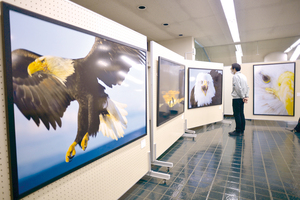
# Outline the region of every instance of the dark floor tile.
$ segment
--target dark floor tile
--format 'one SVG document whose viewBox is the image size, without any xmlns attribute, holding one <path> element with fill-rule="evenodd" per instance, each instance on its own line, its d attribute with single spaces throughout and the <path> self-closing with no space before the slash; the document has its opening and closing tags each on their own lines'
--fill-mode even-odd
<svg viewBox="0 0 300 200">
<path fill-rule="evenodd" d="M 211 191 L 222 193 L 224 193 L 225 188 L 221 186 L 217 185 L 214 184 L 211 189 Z"/>
<path fill-rule="evenodd" d="M 145 198 L 149 199 L 154 200 L 160 199 L 163 195 L 164 194 L 152 192 Z"/>
<path fill-rule="evenodd" d="M 283 200 L 288 199 L 287 195 L 284 193 L 277 192 L 275 191 L 271 191 L 272 195 L 273 198 L 276 199 L 274 198 L 278 199 L 282 199 Z"/>
<path fill-rule="evenodd" d="M 234 190 L 239 190 L 239 183 L 228 181 L 227 182 L 226 187 L 229 188 L 236 189 Z"/>
<path fill-rule="evenodd" d="M 288 195 L 289 199 L 292 200 L 300 200 L 300 197 L 296 197 L 294 196 Z"/>
<path fill-rule="evenodd" d="M 184 192 L 186 191 L 181 191 L 176 198 L 177 199 L 181 199 L 188 200 L 192 198 L 193 194 L 194 193 Z"/>
<path fill-rule="evenodd" d="M 229 200 L 238 200 L 239 198 L 239 197 L 235 195 L 225 194 L 224 195 L 224 199 Z"/>
<path fill-rule="evenodd" d="M 254 184 L 253 180 L 243 179 L 242 177 L 241 182 L 241 184 L 250 185 L 248 186 L 253 186 Z"/>
<path fill-rule="evenodd" d="M 168 187 L 164 187 L 164 186 L 157 185 L 154 189 L 153 192 L 158 193 L 159 193 L 163 194 L 167 191 Z"/>
<path fill-rule="evenodd" d="M 264 189 L 268 189 L 268 184 L 265 182 L 263 182 L 255 181 L 255 187 L 258 187 Z"/>
<path fill-rule="evenodd" d="M 215 179 L 214 181 L 214 185 L 218 185 L 224 187 L 226 186 L 227 182 L 226 180 L 219 180 Z"/>
<path fill-rule="evenodd" d="M 256 194 L 267 196 L 271 195 L 270 194 L 268 189 L 257 188 L 256 186 L 255 190 Z"/>
<path fill-rule="evenodd" d="M 176 189 L 169 188 L 164 195 L 171 196 L 173 198 L 177 196 L 179 194 L 180 190 L 176 190 Z"/>
<path fill-rule="evenodd" d="M 203 196 L 207 196 L 208 192 L 209 192 L 209 188 L 200 188 L 198 187 L 195 192 L 194 195 L 195 196 L 199 196 L 197 195 Z"/>
<path fill-rule="evenodd" d="M 171 196 L 165 195 L 163 196 L 162 196 L 160 200 L 171 200 L 173 198 Z"/>
<path fill-rule="evenodd" d="M 153 190 L 156 186 L 157 184 L 147 182 L 147 183 L 142 186 L 141 189 L 149 190 Z"/>
<path fill-rule="evenodd" d="M 197 187 L 199 183 L 199 181 L 196 181 L 192 179 L 189 179 L 186 183 L 186 185 L 193 186 L 193 187 Z"/>
<path fill-rule="evenodd" d="M 229 187 L 225 188 L 225 193 L 232 196 L 239 196 L 239 189 L 227 188 Z"/>
<path fill-rule="evenodd" d="M 282 192 L 280 193 L 285 193 L 285 190 L 283 186 L 274 185 L 270 184 L 270 189 L 273 191 Z"/>
<path fill-rule="evenodd" d="M 195 193 L 192 198 L 192 200 L 206 200 L 206 195 L 204 195 L 204 196 L 199 193 Z"/>
<path fill-rule="evenodd" d="M 131 196 L 129 196 L 131 197 L 125 200 L 143 200 L 144 198 L 139 196 L 133 195 Z"/>
<path fill-rule="evenodd" d="M 135 195 L 136 195 L 140 197 L 146 198 L 144 197 L 148 196 L 149 193 L 151 193 L 151 191 L 142 189 L 135 193 Z"/>
<path fill-rule="evenodd" d="M 255 197 L 254 193 L 245 191 L 243 190 L 241 190 L 240 193 L 240 197 L 248 199 L 255 199 Z"/>
<path fill-rule="evenodd" d="M 223 195 L 223 193 L 219 193 L 214 191 L 210 191 L 209 196 L 209 198 L 218 199 L 222 199 Z"/>
<path fill-rule="evenodd" d="M 270 196 L 265 196 L 258 194 L 256 194 L 256 200 L 271 200 Z"/>
<path fill-rule="evenodd" d="M 254 187 L 248 185 L 242 184 L 241 185 L 240 190 L 243 191 L 247 192 L 254 193 Z"/>
<path fill-rule="evenodd" d="M 198 187 L 188 186 L 190 185 L 185 185 L 183 189 L 181 190 L 186 192 L 189 193 L 195 193 L 195 192 L 197 188 Z"/>
</svg>

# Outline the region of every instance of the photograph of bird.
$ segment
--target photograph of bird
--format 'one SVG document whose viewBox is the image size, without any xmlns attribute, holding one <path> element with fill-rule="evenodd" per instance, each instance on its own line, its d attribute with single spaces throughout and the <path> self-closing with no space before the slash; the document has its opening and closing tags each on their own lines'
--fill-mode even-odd
<svg viewBox="0 0 300 200">
<path fill-rule="evenodd" d="M 158 74 L 158 82 L 157 111 L 157 127 L 180 114 L 184 111 L 184 90 L 185 86 L 184 82 L 185 78 L 185 66 L 181 64 L 175 62 L 161 57 L 159 57 Z"/>
<path fill-rule="evenodd" d="M 287 115 L 294 116 L 294 80 L 295 76 L 294 74 L 295 70 L 294 63 L 280 63 L 282 64 L 260 65 L 255 65 L 254 68 L 254 114 L 263 115 Z"/>
<path fill-rule="evenodd" d="M 189 83 L 190 93 L 189 108 L 194 108 L 212 105 L 217 105 L 222 104 L 222 70 L 214 70 L 206 69 L 190 68 L 189 71 Z"/>
<path fill-rule="evenodd" d="M 79 145 L 83 151 L 87 148 L 89 138 L 97 136 L 98 132 L 115 140 L 123 136 L 127 124 L 125 104 L 120 103 L 113 101 L 105 91 L 105 85 L 111 87 L 121 84 L 132 66 L 132 63 L 145 65 L 146 56 L 144 52 L 130 47 L 97 37 L 95 37 L 95 42 L 90 51 L 85 57 L 76 59 L 65 58 L 54 56 L 40 55 L 25 49 L 19 49 L 13 50 L 11 54 L 12 70 L 13 94 L 14 102 L 25 117 L 29 120 L 33 120 L 38 127 L 42 122 L 48 130 L 52 127 L 55 130 L 59 127 L 63 126 L 62 120 L 64 113 L 72 101 L 77 101 L 79 105 L 77 124 L 77 133 L 73 143 L 69 147 L 65 156 L 65 161 L 70 162 L 76 153 L 75 146 Z"/>
<path fill-rule="evenodd" d="M 191 91 L 190 98 L 190 103 L 191 107 L 199 107 L 207 105 L 209 105 L 212 103 L 212 99 L 215 95 L 215 90 L 213 80 L 210 74 L 209 73 L 199 72 L 196 78 L 195 83 Z"/>
</svg>

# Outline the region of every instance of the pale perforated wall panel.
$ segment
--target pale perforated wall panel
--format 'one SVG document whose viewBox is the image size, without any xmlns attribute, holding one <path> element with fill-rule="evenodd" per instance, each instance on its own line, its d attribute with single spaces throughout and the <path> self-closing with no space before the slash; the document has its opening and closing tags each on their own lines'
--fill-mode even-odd
<svg viewBox="0 0 300 200">
<path fill-rule="evenodd" d="M 160 56 L 169 60 L 173 61 L 177 63 L 183 64 L 184 58 L 170 50 L 152 41 L 150 42 L 151 64 L 151 75 L 152 73 L 151 81 L 152 79 L 151 97 L 152 111 L 152 115 L 151 117 L 152 123 L 151 127 L 153 131 L 153 141 L 156 146 L 156 159 L 163 153 L 176 141 L 184 134 L 184 113 L 157 127 L 156 125 L 157 117 L 157 85 L 158 57 Z"/>
<path fill-rule="evenodd" d="M 185 118 L 187 121 L 187 129 L 204 125 L 223 120 L 223 104 L 221 105 L 216 105 L 212 106 L 204 107 L 189 109 L 185 105 Z M 204 62 L 200 61 L 195 61 L 185 60 L 186 70 L 186 94 L 187 104 L 189 100 L 188 97 L 188 68 L 195 68 L 212 69 L 223 70 L 223 64 L 221 63 Z M 228 90 L 224 91 L 224 89 L 222 93 L 223 97 L 223 103 L 224 101 L 224 93 L 229 91 Z M 224 73 L 223 75 L 223 81 L 224 79 Z"/>
<path fill-rule="evenodd" d="M 102 199 L 117 199 L 122 195 L 143 176 L 149 171 L 149 133 L 148 135 L 135 141 L 124 147 L 119 149 L 96 161 L 52 183 L 25 197 L 24 199 L 39 199 L 48 200 L 75 199 L 93 199 L 97 200 Z M 143 49 L 147 50 L 147 38 L 144 36 L 130 29 L 86 9 L 71 2 L 60 0 L 7 0 L 6 2 L 11 4 L 51 18 L 57 20 L 112 38 Z M 11 198 L 10 183 L 9 156 L 6 127 L 5 102 L 6 97 L 4 93 L 5 89 L 3 76 L 3 50 L 1 47 L 0 62 L 0 156 L 0 200 L 6 200 Z M 141 148 L 141 140 L 146 139 L 146 147 Z M 1 36 L 2 34 L 2 26 L 1 28 Z"/>
<path fill-rule="evenodd" d="M 0 50 L 0 199 L 3 200 L 10 199 L 10 179 L 8 151 L 8 147 L 6 129 L 6 116 L 5 99 L 4 80 L 4 76 L 3 72 L 4 68 L 3 63 L 3 57 L 2 59 L 3 51 L 1 47 Z M 2 48 L 2 40 L 0 40 L 1 46 Z M 1 36 L 2 38 L 2 32 L 0 32 Z"/>
</svg>

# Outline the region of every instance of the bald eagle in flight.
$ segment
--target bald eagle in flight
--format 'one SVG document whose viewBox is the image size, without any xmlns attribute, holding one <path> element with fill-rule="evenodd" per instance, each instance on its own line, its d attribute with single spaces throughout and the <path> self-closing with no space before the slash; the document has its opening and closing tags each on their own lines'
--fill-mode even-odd
<svg viewBox="0 0 300 200">
<path fill-rule="evenodd" d="M 71 101 L 77 101 L 79 105 L 78 115 L 77 134 L 74 141 L 70 146 L 66 152 L 65 161 L 68 162 L 76 155 L 75 146 L 79 145 L 84 151 L 87 147 L 88 141 L 90 136 L 96 136 L 99 131 L 108 136 L 116 140 L 123 135 L 127 124 L 126 117 L 127 113 L 125 109 L 126 105 L 112 101 L 105 92 L 105 87 L 97 81 L 100 80 L 109 87 L 122 83 L 131 67 L 132 63 L 145 65 L 146 56 L 144 52 L 133 48 L 96 37 L 92 48 L 86 57 L 77 59 L 73 59 L 50 56 L 43 56 L 27 50 L 21 49 L 14 50 L 12 53 L 12 70 L 13 94 L 14 102 L 21 112 L 28 120 L 32 119 L 38 127 L 41 121 L 49 131 L 51 126 L 56 131 L 57 125 L 61 128 L 62 124 L 61 119 Z"/>
<path fill-rule="evenodd" d="M 192 108 L 196 107 L 200 107 L 204 106 L 209 105 L 212 103 L 212 98 L 215 96 L 216 92 L 216 91 L 214 87 L 214 82 L 212 76 L 208 73 L 199 72 L 196 78 L 195 86 L 192 88 L 191 92 L 190 103 Z"/>
<path fill-rule="evenodd" d="M 277 66 L 258 67 L 255 70 L 254 105 L 254 114 L 259 114 L 282 115 L 294 115 L 294 66 L 283 65 L 276 67 Z"/>
</svg>

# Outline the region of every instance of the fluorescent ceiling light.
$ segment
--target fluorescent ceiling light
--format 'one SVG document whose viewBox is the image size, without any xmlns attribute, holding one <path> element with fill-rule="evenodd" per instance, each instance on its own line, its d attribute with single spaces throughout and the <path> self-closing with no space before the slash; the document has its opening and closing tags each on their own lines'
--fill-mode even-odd
<svg viewBox="0 0 300 200">
<path fill-rule="evenodd" d="M 243 55 L 242 49 L 240 43 L 239 45 L 235 45 L 236 49 L 240 54 L 242 57 Z"/>
<path fill-rule="evenodd" d="M 234 43 L 239 42 L 240 42 L 240 39 L 238 27 L 236 17 L 235 8 L 233 0 L 220 0 L 222 5 L 225 16 L 231 33 L 231 35 L 233 39 Z"/>
<path fill-rule="evenodd" d="M 295 47 L 300 44 L 300 39 L 299 39 L 294 43 L 289 47 L 289 48 L 284 51 L 284 53 L 288 53 L 290 51 Z"/>
<path fill-rule="evenodd" d="M 242 54 L 241 56 L 240 52 L 236 51 L 235 54 L 236 52 L 236 60 L 238 64 L 242 64 Z"/>
<path fill-rule="evenodd" d="M 297 60 L 298 56 L 299 58 L 300 52 L 300 45 L 298 45 L 292 55 L 290 59 L 290 61 L 294 61 Z"/>
</svg>

